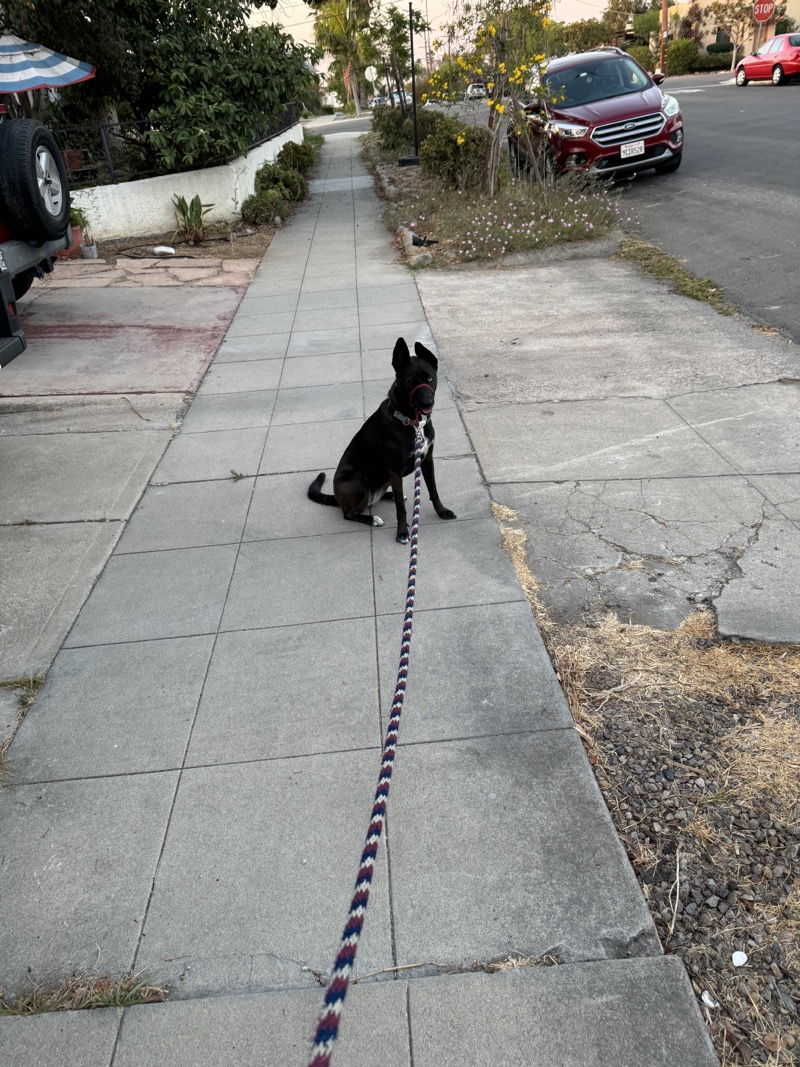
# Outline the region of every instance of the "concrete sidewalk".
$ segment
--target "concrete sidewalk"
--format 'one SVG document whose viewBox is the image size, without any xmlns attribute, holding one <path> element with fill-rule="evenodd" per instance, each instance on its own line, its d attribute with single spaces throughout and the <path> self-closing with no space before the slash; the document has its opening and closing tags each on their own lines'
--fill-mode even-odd
<svg viewBox="0 0 800 1067">
<path fill-rule="evenodd" d="M 306 500 L 305 489 L 318 470 L 332 471 L 348 439 L 387 392 L 396 337 L 434 344 L 413 279 L 396 261 L 355 139 L 339 133 L 329 138 L 312 199 L 276 237 L 245 296 L 189 410 L 57 657 L 11 749 L 13 779 L 0 803 L 3 917 L 0 981 L 8 994 L 85 969 L 98 973 L 140 972 L 173 988 L 166 1005 L 0 1020 L 0 1054 L 15 1065 L 283 1065 L 303 1063 L 349 902 L 377 775 L 382 736 L 397 666 L 408 555 L 387 526 L 370 531 Z M 680 962 L 663 956 L 650 916 L 611 823 L 494 521 L 474 450 L 443 379 L 435 412 L 438 487 L 459 521 L 442 524 L 424 502 L 410 677 L 384 843 L 336 1061 L 344 1065 L 500 1064 L 710 1067 L 716 1059 Z M 558 957 L 562 965 L 494 974 L 466 973 L 515 954 Z"/>
</svg>

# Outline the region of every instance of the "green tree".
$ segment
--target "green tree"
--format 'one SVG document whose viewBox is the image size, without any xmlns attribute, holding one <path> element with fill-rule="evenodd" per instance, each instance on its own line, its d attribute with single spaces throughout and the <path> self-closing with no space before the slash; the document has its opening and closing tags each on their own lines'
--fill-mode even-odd
<svg viewBox="0 0 800 1067">
<path fill-rule="evenodd" d="M 603 44 L 610 43 L 612 36 L 611 25 L 604 19 L 589 19 L 567 24 L 564 28 L 565 43 L 570 51 L 585 51 Z"/>
<path fill-rule="evenodd" d="M 345 88 L 346 100 L 354 103 L 356 114 L 361 115 L 363 70 L 366 66 L 364 54 L 370 9 L 369 0 L 324 0 L 323 4 L 312 4 L 315 8 L 314 30 L 316 43 L 323 52 L 330 55 L 338 68 Z"/>
<path fill-rule="evenodd" d="M 717 31 L 726 33 L 732 44 L 732 53 L 731 72 L 735 69 L 737 61 L 739 48 L 743 46 L 745 41 L 753 35 L 756 25 L 753 16 L 753 7 L 750 0 L 715 0 L 705 8 L 705 25 Z"/>
<path fill-rule="evenodd" d="M 249 29 L 246 18 L 255 7 L 274 6 L 277 0 L 36 0 L 5 0 L 6 25 L 22 36 L 96 65 L 96 78 L 64 91 L 59 107 L 64 124 L 76 123 L 114 111 L 145 126 L 143 145 L 160 166 L 171 170 L 212 164 L 245 150 L 285 105 L 306 95 L 317 82 L 311 65 L 317 54 L 271 25 Z"/>
<path fill-rule="evenodd" d="M 447 27 L 448 54 L 454 41 L 457 45 L 456 61 L 472 80 L 479 80 L 486 84 L 488 113 L 486 144 L 481 191 L 486 196 L 494 196 L 497 187 L 501 145 L 508 119 L 522 115 L 522 100 L 534 81 L 532 76 L 545 60 L 544 53 L 531 53 L 527 50 L 534 36 L 517 36 L 514 32 L 524 11 L 538 20 L 540 32 L 549 29 L 550 0 L 478 0 L 478 3 L 465 4 L 459 17 Z M 534 169 L 541 183 L 541 175 L 535 162 Z M 523 116 L 520 121 L 526 126 Z"/>
<path fill-rule="evenodd" d="M 406 112 L 407 108 L 403 91 L 405 83 L 411 73 L 411 53 L 408 15 L 392 4 L 386 12 L 372 18 L 367 33 L 368 41 L 383 70 L 386 82 L 391 85 L 398 94 L 401 109 Z M 419 11 L 412 9 L 413 32 L 421 35 L 430 27 Z"/>
<path fill-rule="evenodd" d="M 156 41 L 150 73 L 160 101 L 147 115 L 153 127 L 148 133 L 148 140 L 168 167 L 183 169 L 220 161 L 241 153 L 262 135 L 271 121 L 287 104 L 306 96 L 317 80 L 310 65 L 316 54 L 313 49 L 297 44 L 277 26 L 265 25 L 253 28 L 234 22 L 224 26 L 212 20 L 203 28 L 196 22 L 176 20 Z M 196 8 L 206 8 L 205 3 L 195 3 Z"/>
</svg>

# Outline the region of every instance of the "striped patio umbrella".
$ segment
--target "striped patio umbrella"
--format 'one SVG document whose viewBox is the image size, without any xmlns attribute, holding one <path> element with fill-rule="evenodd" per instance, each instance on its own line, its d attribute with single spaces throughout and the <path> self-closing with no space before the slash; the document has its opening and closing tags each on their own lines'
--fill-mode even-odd
<svg viewBox="0 0 800 1067">
<path fill-rule="evenodd" d="M 45 88 L 62 88 L 94 77 L 96 70 L 94 66 L 68 57 L 35 43 L 24 41 L 12 34 L 2 34 L 0 38 L 0 94 L 18 93 Z"/>
</svg>

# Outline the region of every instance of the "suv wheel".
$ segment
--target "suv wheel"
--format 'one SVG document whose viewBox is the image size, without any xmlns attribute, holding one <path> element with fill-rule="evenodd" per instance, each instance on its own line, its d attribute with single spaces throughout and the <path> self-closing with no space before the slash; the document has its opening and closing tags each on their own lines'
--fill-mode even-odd
<svg viewBox="0 0 800 1067">
<path fill-rule="evenodd" d="M 779 64 L 773 69 L 772 76 L 772 85 L 778 86 L 784 83 L 784 73 L 783 69 Z"/>
<path fill-rule="evenodd" d="M 748 83 L 748 78 L 745 71 L 743 67 L 738 67 L 736 75 L 736 82 L 737 86 L 746 86 Z"/>
<path fill-rule="evenodd" d="M 66 168 L 52 133 L 39 121 L 19 119 L 0 122 L 0 197 L 6 206 L 12 222 L 14 236 L 31 241 L 45 241 L 59 238 L 66 233 L 69 217 L 69 198 Z"/>
<path fill-rule="evenodd" d="M 682 153 L 677 153 L 672 160 L 658 165 L 654 168 L 657 174 L 671 173 L 677 171 L 681 164 L 682 160 Z"/>
</svg>

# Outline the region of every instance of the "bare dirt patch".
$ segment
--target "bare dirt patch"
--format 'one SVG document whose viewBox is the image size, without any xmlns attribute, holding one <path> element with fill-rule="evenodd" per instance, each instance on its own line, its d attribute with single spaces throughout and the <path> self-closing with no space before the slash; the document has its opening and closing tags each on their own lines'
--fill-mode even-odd
<svg viewBox="0 0 800 1067">
<path fill-rule="evenodd" d="M 129 238 L 98 242 L 98 256 L 111 266 L 116 266 L 117 255 L 128 258 L 152 258 L 154 246 L 164 245 L 174 248 L 176 257 L 199 259 L 262 259 L 278 229 L 275 225 L 252 226 L 242 223 L 232 225 L 208 225 L 205 229 L 205 240 L 199 245 L 194 245 L 179 238 L 173 231 L 144 238 Z"/>
<path fill-rule="evenodd" d="M 609 614 L 598 624 L 554 625 L 542 605 L 538 584 L 525 559 L 525 533 L 511 508 L 493 505 L 504 544 L 514 562 L 614 822 L 646 898 L 666 952 L 683 959 L 723 1065 L 797 1064 L 800 1050 L 800 876 L 797 863 L 800 840 L 800 647 L 720 639 L 712 611 L 699 610 L 672 632 L 626 624 Z"/>
</svg>

